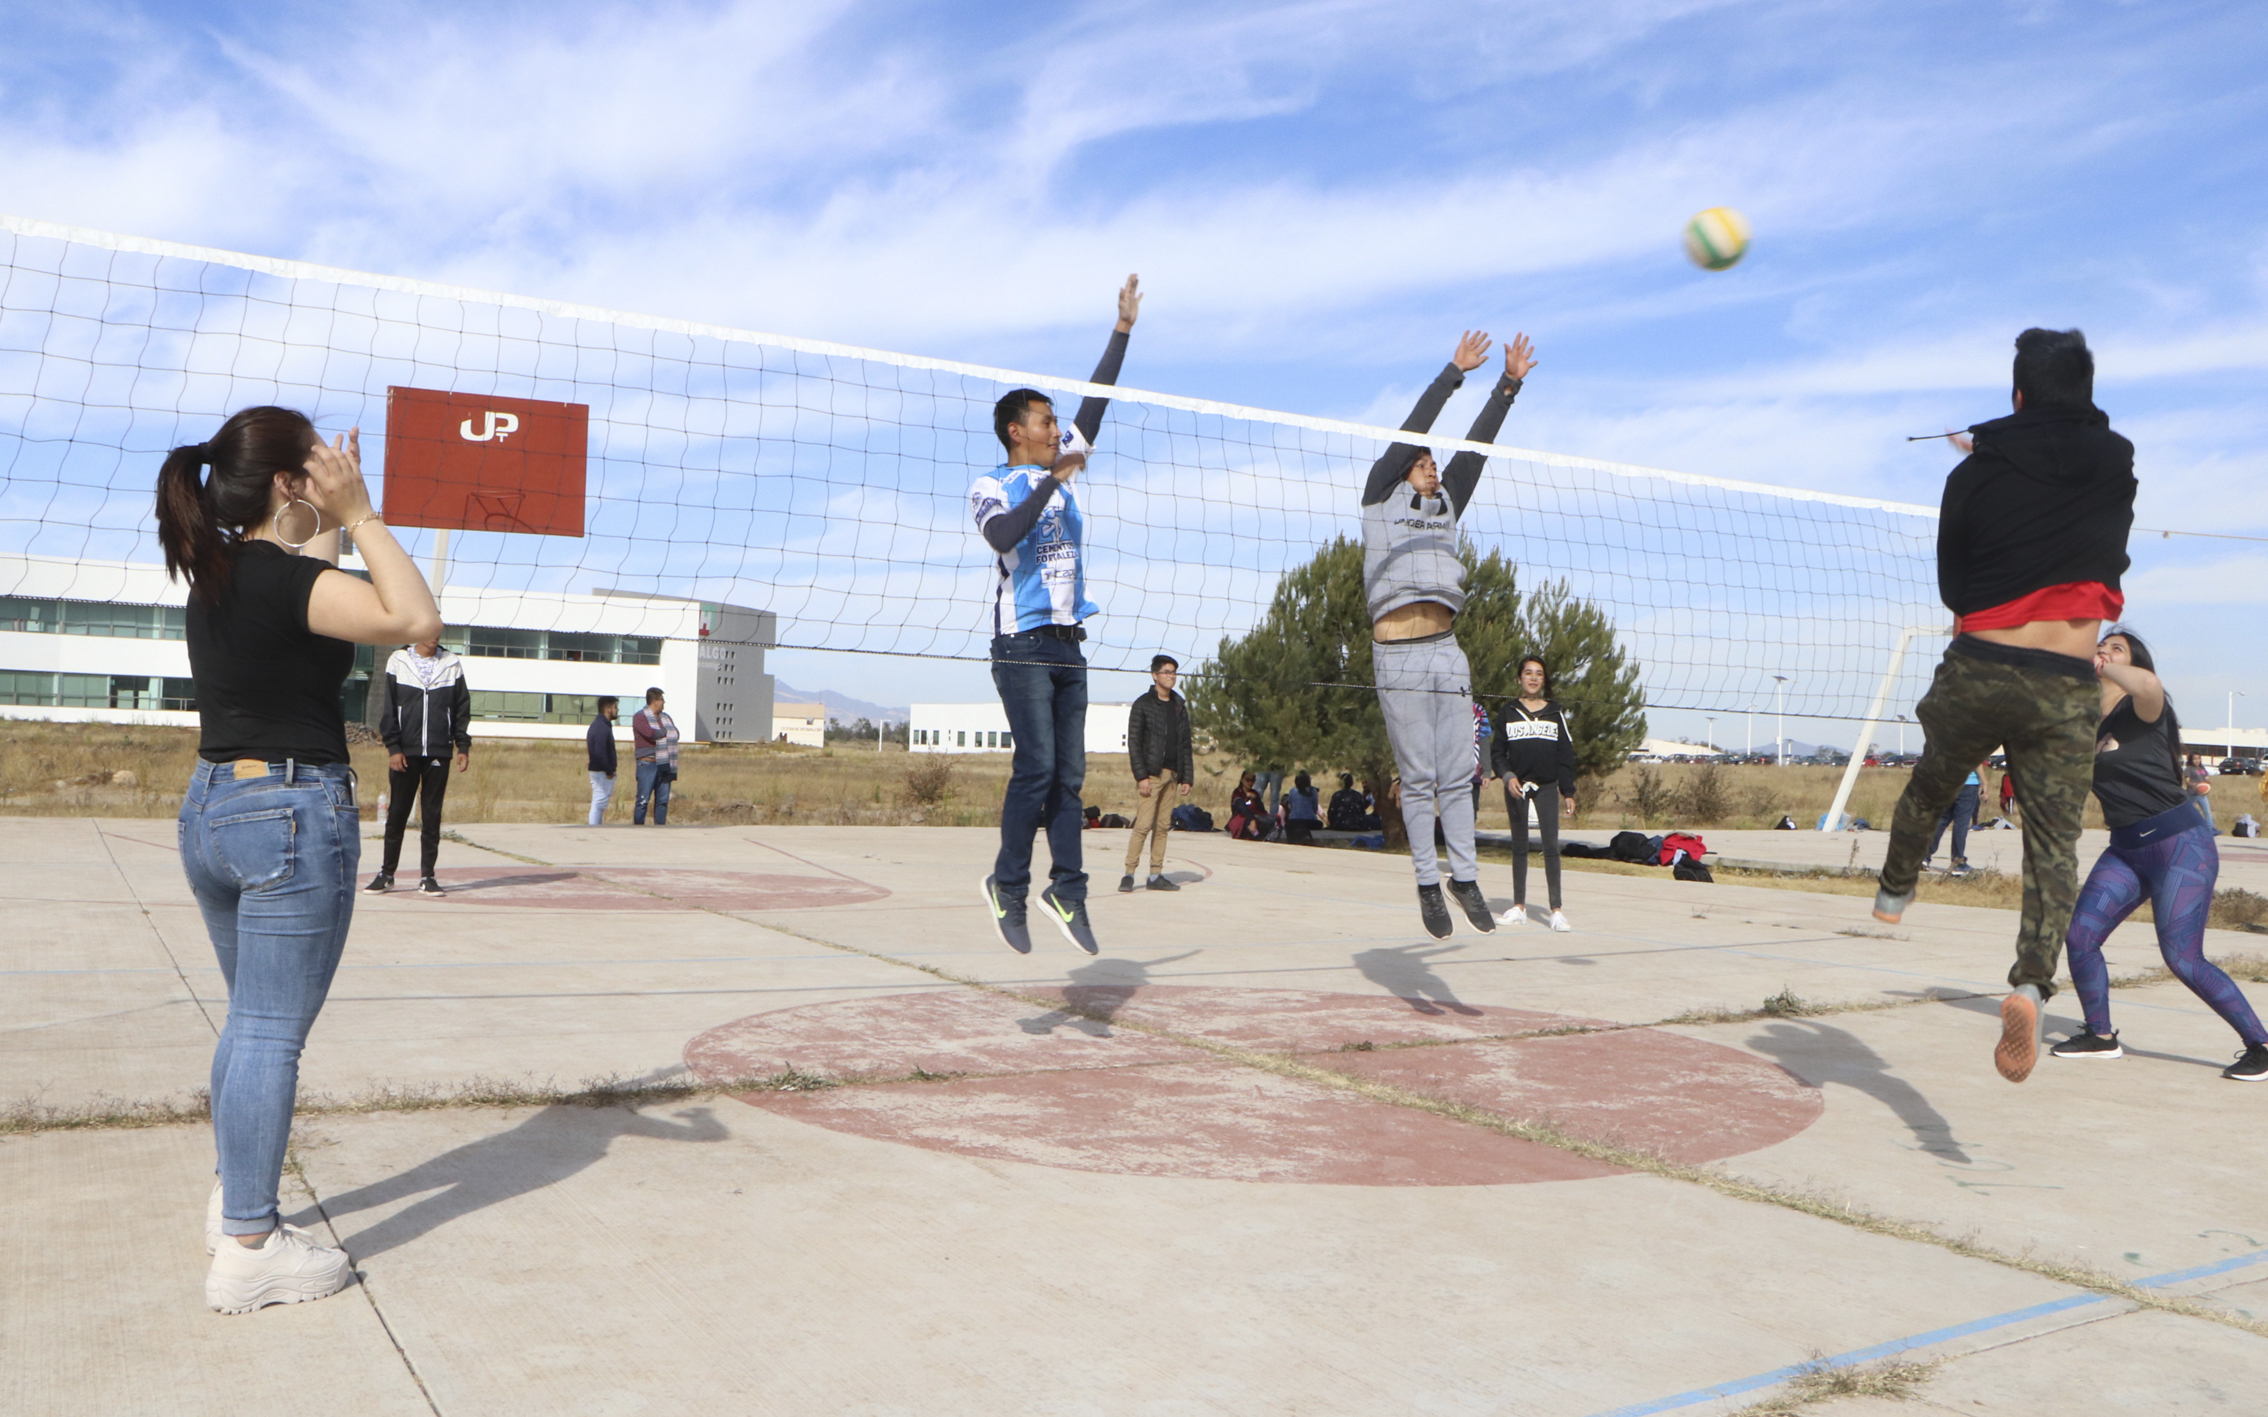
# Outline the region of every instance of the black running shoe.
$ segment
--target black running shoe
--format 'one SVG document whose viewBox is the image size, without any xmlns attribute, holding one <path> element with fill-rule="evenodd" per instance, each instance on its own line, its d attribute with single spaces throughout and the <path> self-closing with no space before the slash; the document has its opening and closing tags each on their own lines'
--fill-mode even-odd
<svg viewBox="0 0 2268 1417">
<path fill-rule="evenodd" d="M 2116 1031 L 2106 1036 L 2084 1031 L 2050 1047 L 2051 1055 L 2060 1058 L 2090 1058 L 2113 1059 L 2124 1056 Z"/>
<path fill-rule="evenodd" d="M 1151 891 L 1165 891 L 1170 892 L 1179 891 L 1181 887 L 1162 874 L 1154 874 L 1148 878 L 1145 888 Z"/>
<path fill-rule="evenodd" d="M 1423 923 L 1428 933 L 1438 940 L 1450 937 L 1453 927 L 1441 886 L 1420 884 L 1417 889 Z"/>
<path fill-rule="evenodd" d="M 2223 1077 L 2243 1081 L 2268 1081 L 2268 1044 L 2253 1044 L 2228 1068 L 2223 1070 Z"/>
<path fill-rule="evenodd" d="M 1454 896 L 1470 923 L 1478 930 L 1484 933 L 1494 932 L 1496 925 L 1495 919 L 1477 881 L 1462 881 L 1450 880 L 1448 887 L 1450 895 Z"/>
<path fill-rule="evenodd" d="M 1033 948 L 1027 923 L 1025 902 L 1021 899 L 1007 899 L 999 893 L 993 876 L 987 875 L 980 888 L 990 918 L 1004 941 L 1011 949 L 1020 954 L 1029 954 Z"/>
<path fill-rule="evenodd" d="M 1132 893 L 1135 889 L 1134 877 L 1130 874 L 1123 874 L 1117 889 L 1119 893 Z"/>
<path fill-rule="evenodd" d="M 393 878 L 390 874 L 380 873 L 374 877 L 364 889 L 365 893 L 377 894 L 389 892 L 393 886 Z"/>
<path fill-rule="evenodd" d="M 422 878 L 418 890 L 419 894 L 431 897 L 439 897 L 446 894 L 445 890 L 440 886 L 434 877 L 427 876 Z"/>
<path fill-rule="evenodd" d="M 1061 898 L 1052 884 L 1041 892 L 1041 898 L 1050 919 L 1067 940 L 1089 955 L 1099 955 L 1099 944 L 1088 922 L 1085 900 L 1069 901 Z"/>
</svg>

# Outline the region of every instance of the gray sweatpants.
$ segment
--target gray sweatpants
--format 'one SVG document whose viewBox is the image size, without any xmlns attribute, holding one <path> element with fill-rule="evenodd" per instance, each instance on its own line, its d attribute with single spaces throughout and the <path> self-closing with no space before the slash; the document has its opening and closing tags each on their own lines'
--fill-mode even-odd
<svg viewBox="0 0 2268 1417">
<path fill-rule="evenodd" d="M 1401 806 L 1418 884 L 1439 885 L 1440 875 L 1434 842 L 1436 819 L 1441 823 L 1454 881 L 1477 880 L 1474 795 L 1471 784 L 1475 758 L 1475 724 L 1469 694 L 1469 666 L 1452 630 L 1420 640 L 1373 643 L 1374 678 L 1388 737 L 1402 776 Z"/>
</svg>

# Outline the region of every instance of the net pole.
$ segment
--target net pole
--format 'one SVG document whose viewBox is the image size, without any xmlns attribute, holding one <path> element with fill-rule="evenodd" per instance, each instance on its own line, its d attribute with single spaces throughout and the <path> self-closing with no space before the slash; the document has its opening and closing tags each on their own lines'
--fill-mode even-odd
<svg viewBox="0 0 2268 1417">
<path fill-rule="evenodd" d="M 1860 726 L 1830 809 L 1820 822 L 1819 831 L 1840 831 L 1844 823 L 1844 813 L 1863 762 L 1865 749 L 1879 723 L 1911 642 L 1915 636 L 1933 632 L 1925 627 L 1908 627 L 1901 632 L 1865 718 Z"/>
</svg>

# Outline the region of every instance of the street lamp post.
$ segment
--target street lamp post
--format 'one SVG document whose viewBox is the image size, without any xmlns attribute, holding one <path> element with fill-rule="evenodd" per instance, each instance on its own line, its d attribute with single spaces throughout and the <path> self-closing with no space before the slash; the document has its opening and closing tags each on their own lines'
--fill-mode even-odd
<svg viewBox="0 0 2268 1417">
<path fill-rule="evenodd" d="M 1786 682 L 1790 682 L 1790 676 L 1774 675 L 1770 677 L 1776 680 L 1778 740 L 1776 748 L 1776 765 L 1783 767 L 1787 765 L 1787 742 L 1784 719 L 1784 695 Z"/>
<path fill-rule="evenodd" d="M 2244 696 L 2244 691 L 2231 690 L 2228 697 L 2228 719 L 2226 749 L 2226 756 L 2236 756 L 2236 749 L 2234 741 L 2234 717 L 2233 706 L 2234 698 Z"/>
<path fill-rule="evenodd" d="M 1708 745 L 1713 755 L 1719 751 L 1714 741 L 1714 716 L 1704 716 L 1708 727 L 1707 735 Z"/>
</svg>

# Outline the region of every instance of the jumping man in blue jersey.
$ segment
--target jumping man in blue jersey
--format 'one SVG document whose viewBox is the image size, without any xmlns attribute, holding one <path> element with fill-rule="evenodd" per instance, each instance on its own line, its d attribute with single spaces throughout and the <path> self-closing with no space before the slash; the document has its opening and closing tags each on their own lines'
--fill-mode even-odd
<svg viewBox="0 0 2268 1417">
<path fill-rule="evenodd" d="M 1069 429 L 1061 429 L 1049 398 L 1034 390 L 1018 388 L 995 404 L 994 428 L 1006 451 L 1006 464 L 975 481 L 970 494 L 974 522 L 997 558 L 991 606 L 993 676 L 1008 718 L 1013 741 L 1013 765 L 1001 812 L 1001 845 L 994 869 L 983 881 L 983 898 L 1002 939 L 1020 954 L 1031 950 L 1026 911 L 1034 835 L 1046 830 L 1052 855 L 1051 882 L 1040 894 L 1044 912 L 1068 940 L 1090 955 L 1100 953 L 1086 911 L 1088 878 L 1083 869 L 1081 800 L 1085 766 L 1086 662 L 1078 646 L 1086 637 L 1080 622 L 1100 612 L 1085 594 L 1082 562 L 1083 516 L 1071 485 L 1098 433 L 1108 399 L 1086 397 Z M 1111 339 L 1090 383 L 1115 384 L 1141 300 L 1137 277 L 1130 275 L 1118 295 L 1118 318 Z"/>
</svg>

